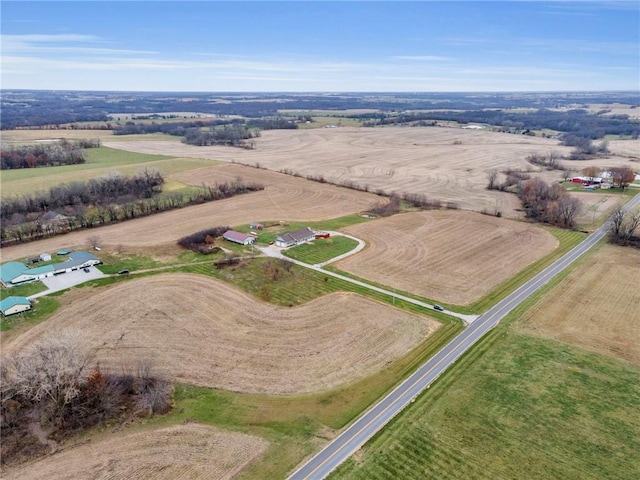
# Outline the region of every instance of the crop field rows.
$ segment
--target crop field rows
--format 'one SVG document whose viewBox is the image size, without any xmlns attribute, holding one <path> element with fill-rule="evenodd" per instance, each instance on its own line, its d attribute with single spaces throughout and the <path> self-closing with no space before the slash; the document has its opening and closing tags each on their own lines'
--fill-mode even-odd
<svg viewBox="0 0 640 480">
<path fill-rule="evenodd" d="M 427 479 L 459 478 L 502 479 L 521 478 L 581 480 L 585 478 L 627 480 L 637 478 L 640 472 L 635 453 L 639 447 L 640 427 L 634 419 L 640 414 L 639 372 L 636 368 L 551 341 L 503 332 L 494 335 L 490 350 L 487 345 L 462 360 L 466 368 L 446 375 L 398 417 L 357 454 L 336 470 L 330 479 L 422 478 Z"/>
</svg>

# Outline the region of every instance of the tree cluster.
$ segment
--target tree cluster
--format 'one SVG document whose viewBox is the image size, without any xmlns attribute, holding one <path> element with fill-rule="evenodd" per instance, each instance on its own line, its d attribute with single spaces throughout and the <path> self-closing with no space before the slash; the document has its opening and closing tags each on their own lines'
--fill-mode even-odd
<svg viewBox="0 0 640 480">
<path fill-rule="evenodd" d="M 245 140 L 261 136 L 259 131 L 250 129 L 243 125 L 224 125 L 226 126 L 216 128 L 212 127 L 208 129 L 189 129 L 185 131 L 183 142 L 187 144 L 201 146 L 219 145 L 232 146 L 241 146 L 245 144 Z"/>
<path fill-rule="evenodd" d="M 576 198 L 570 195 L 563 187 L 558 184 L 553 184 L 549 185 L 539 178 L 534 178 L 520 183 L 518 194 L 521 200 L 527 217 L 535 221 L 559 226 L 572 229 L 575 225 L 575 220 L 581 209 L 581 202 Z"/>
<path fill-rule="evenodd" d="M 175 136 L 184 136 L 187 131 L 191 129 L 198 129 L 206 127 L 227 125 L 234 124 L 243 124 L 243 119 L 199 119 L 199 120 L 179 122 L 161 123 L 152 122 L 146 123 L 129 121 L 124 125 L 117 125 L 113 127 L 113 135 L 120 135 L 149 134 L 156 133 L 162 133 Z"/>
<path fill-rule="evenodd" d="M 58 143 L 49 145 L 38 145 L 20 146 L 0 149 L 0 169 L 3 170 L 52 166 L 82 164 L 86 161 L 84 156 L 83 149 L 99 147 L 101 144 L 99 139 L 88 140 L 88 139 L 71 142 L 64 139 Z"/>
<path fill-rule="evenodd" d="M 212 253 L 211 245 L 213 245 L 215 239 L 221 237 L 231 227 L 227 226 L 217 226 L 211 228 L 205 229 L 180 238 L 177 242 L 181 247 L 192 250 L 199 253 L 207 254 Z"/>
<path fill-rule="evenodd" d="M 112 175 L 77 185 L 76 190 L 76 183 L 54 187 L 46 194 L 41 194 L 3 199 L 3 208 L 1 212 L 2 225 L 0 229 L 0 237 L 3 246 L 42 238 L 81 229 L 94 227 L 150 215 L 164 211 L 226 198 L 239 194 L 262 190 L 264 186 L 254 183 L 245 184 L 239 177 L 234 181 L 204 187 L 187 193 L 179 192 L 172 192 L 160 195 L 163 179 L 161 173 L 146 169 L 130 179 L 116 175 Z M 131 185 L 135 187 L 130 193 L 114 194 L 119 191 L 126 192 L 125 185 Z M 96 195 L 90 195 L 93 191 Z"/>
<path fill-rule="evenodd" d="M 633 246 L 640 249 L 640 211 L 628 211 L 626 212 L 619 208 L 611 217 L 611 222 L 612 226 L 609 241 L 612 243 L 623 246 Z"/>
<path fill-rule="evenodd" d="M 140 362 L 135 370 L 118 374 L 105 374 L 96 366 L 94 352 L 82 334 L 73 330 L 62 330 L 48 335 L 20 352 L 14 353 L 4 358 L 0 367 L 0 387 L 1 399 L 0 418 L 2 463 L 7 464 L 35 454 L 44 453 L 46 446 L 34 435 L 34 431 L 42 432 L 49 446 L 73 433 L 113 419 L 167 412 L 171 409 L 172 386 L 166 381 L 153 375 L 150 362 Z"/>
<path fill-rule="evenodd" d="M 298 124 L 291 120 L 286 118 L 280 117 L 275 118 L 261 119 L 255 119 L 247 120 L 246 126 L 251 129 L 269 130 L 282 129 L 298 129 Z"/>
</svg>

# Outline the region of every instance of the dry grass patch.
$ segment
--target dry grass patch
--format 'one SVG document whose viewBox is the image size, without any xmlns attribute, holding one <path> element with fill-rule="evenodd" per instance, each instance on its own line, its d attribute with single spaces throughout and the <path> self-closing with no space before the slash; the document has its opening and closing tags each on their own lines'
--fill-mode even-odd
<svg viewBox="0 0 640 480">
<path fill-rule="evenodd" d="M 620 206 L 627 201 L 627 198 L 621 194 L 613 194 L 582 192 L 571 192 L 571 195 L 579 199 L 582 203 L 582 209 L 580 213 L 576 218 L 576 224 L 584 226 L 598 226 L 600 222 L 610 215 Z"/>
<path fill-rule="evenodd" d="M 403 214 L 346 228 L 345 232 L 365 240 L 368 246 L 363 252 L 338 262 L 337 267 L 364 278 L 392 287 L 447 303 L 462 305 L 469 304 L 487 294 L 499 284 L 551 251 L 558 246 L 558 242 L 550 233 L 534 225 L 462 211 L 431 211 Z"/>
<path fill-rule="evenodd" d="M 606 245 L 586 259 L 563 281 L 525 313 L 516 325 L 519 330 L 583 347 L 593 351 L 624 359 L 640 365 L 640 344 L 637 339 L 640 326 L 640 288 L 640 252 L 631 248 Z"/>
<path fill-rule="evenodd" d="M 418 345 L 440 325 L 435 320 L 411 314 L 354 294 L 331 294 L 298 307 L 286 308 L 265 304 L 229 285 L 208 277 L 184 274 L 168 274 L 134 280 L 112 286 L 63 308 L 48 321 L 5 343 L 2 349 L 6 352 L 25 347 L 52 329 L 76 328 L 84 331 L 98 350 L 97 359 L 102 369 L 119 371 L 123 366 L 132 365 L 139 359 L 150 358 L 161 372 L 166 372 L 174 381 L 244 392 L 282 394 L 324 391 L 373 373 Z"/>
<path fill-rule="evenodd" d="M 232 479 L 244 468 L 266 452 L 268 444 L 265 440 L 239 433 L 225 432 L 208 426 L 196 424 L 186 424 L 132 433 L 116 434 L 76 446 L 70 445 L 60 452 L 18 467 L 4 469 L 2 476 L 5 480 L 46 478 L 59 480 L 92 479 L 124 480 L 136 478 L 147 478 L 172 480 L 187 479 Z"/>
</svg>

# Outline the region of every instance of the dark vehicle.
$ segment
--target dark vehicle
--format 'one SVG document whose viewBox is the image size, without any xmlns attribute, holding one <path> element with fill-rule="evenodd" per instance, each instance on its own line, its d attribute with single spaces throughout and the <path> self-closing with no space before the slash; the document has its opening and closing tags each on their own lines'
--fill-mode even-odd
<svg viewBox="0 0 640 480">
<path fill-rule="evenodd" d="M 443 311 L 446 310 L 442 306 L 437 304 L 433 306 L 434 309 L 439 311 Z"/>
<path fill-rule="evenodd" d="M 129 270 L 125 269 L 118 271 L 119 276 L 120 275 L 129 274 Z"/>
<path fill-rule="evenodd" d="M 89 273 L 90 272 L 89 268 L 86 268 L 86 267 L 82 270 L 86 273 Z"/>
</svg>

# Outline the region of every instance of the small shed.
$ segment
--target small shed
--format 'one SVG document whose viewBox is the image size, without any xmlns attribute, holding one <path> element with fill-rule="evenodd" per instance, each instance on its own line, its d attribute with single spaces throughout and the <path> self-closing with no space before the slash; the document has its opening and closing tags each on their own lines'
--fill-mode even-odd
<svg viewBox="0 0 640 480">
<path fill-rule="evenodd" d="M 30 310 L 31 306 L 30 301 L 26 297 L 14 296 L 10 296 L 1 301 L 0 302 L 0 311 L 3 316 L 7 316 L 19 313 Z"/>
<path fill-rule="evenodd" d="M 51 255 L 48 253 L 42 253 L 39 255 L 40 261 L 45 261 L 43 262 L 49 261 L 52 259 Z"/>
</svg>

